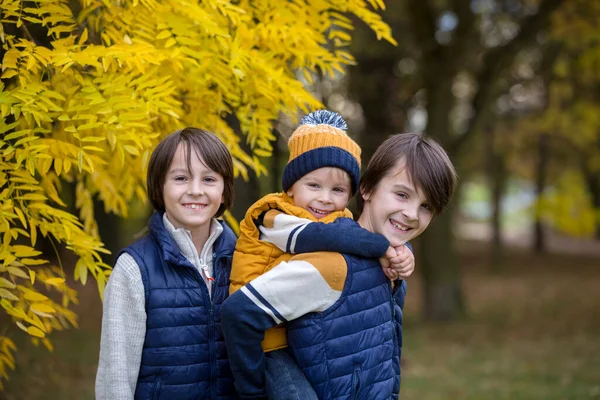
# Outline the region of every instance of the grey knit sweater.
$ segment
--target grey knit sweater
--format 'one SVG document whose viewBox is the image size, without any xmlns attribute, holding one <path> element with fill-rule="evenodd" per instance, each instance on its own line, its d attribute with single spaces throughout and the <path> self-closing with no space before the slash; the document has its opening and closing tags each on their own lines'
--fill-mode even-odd
<svg viewBox="0 0 600 400">
<path fill-rule="evenodd" d="M 133 258 L 124 252 L 118 259 L 106 286 L 104 296 L 100 351 L 95 390 L 97 400 L 128 400 L 134 398 L 146 331 L 146 317 L 144 288 L 139 267 Z M 206 283 L 207 275 L 212 277 L 212 263 L 213 245 L 224 229 L 214 218 L 211 223 L 209 237 L 199 255 L 194 245 L 190 232 L 182 228 L 176 229 L 164 214 L 163 221 L 165 227 L 182 253 L 199 271 Z"/>
</svg>

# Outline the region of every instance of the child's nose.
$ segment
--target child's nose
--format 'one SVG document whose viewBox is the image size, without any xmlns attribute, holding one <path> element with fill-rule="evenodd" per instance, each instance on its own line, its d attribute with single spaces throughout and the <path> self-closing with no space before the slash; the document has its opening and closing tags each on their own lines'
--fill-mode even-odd
<svg viewBox="0 0 600 400">
<path fill-rule="evenodd" d="M 331 203 L 332 199 L 331 200 L 331 196 L 329 192 L 323 192 L 320 194 L 319 201 L 321 201 L 323 203 Z"/>
<path fill-rule="evenodd" d="M 417 219 L 418 209 L 419 208 L 411 205 L 407 205 L 402 211 L 402 213 L 407 220 L 411 220 L 412 221 Z"/>
<path fill-rule="evenodd" d="M 188 194 L 194 196 L 199 196 L 203 194 L 204 192 L 203 187 L 200 181 L 194 180 L 192 180 L 188 189 Z"/>
</svg>

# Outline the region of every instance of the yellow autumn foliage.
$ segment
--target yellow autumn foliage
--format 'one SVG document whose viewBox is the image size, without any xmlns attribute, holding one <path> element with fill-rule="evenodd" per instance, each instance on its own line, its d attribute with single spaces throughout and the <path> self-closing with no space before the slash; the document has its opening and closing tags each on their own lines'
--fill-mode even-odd
<svg viewBox="0 0 600 400">
<path fill-rule="evenodd" d="M 145 169 L 152 149 L 165 134 L 185 126 L 195 126 L 216 132 L 233 153 L 236 174 L 246 178 L 249 167 L 259 174 L 267 172 L 259 159 L 271 155 L 272 123 L 283 114 L 293 118 L 299 113 L 321 106 L 303 87 L 317 74 L 344 74 L 344 66 L 355 62 L 348 52 L 353 15 L 370 26 L 378 38 L 394 43 L 390 30 L 378 14 L 384 7 L 383 0 L 309 0 L 301 2 L 265 0 L 206 0 L 199 2 L 180 0 L 35 0 L 31 1 L 3 0 L 0 6 L 0 40 L 2 44 L 2 72 L 0 86 L 0 235 L 0 305 L 18 327 L 52 350 L 48 336 L 52 331 L 77 326 L 77 317 L 68 307 L 77 301 L 77 293 L 68 285 L 62 266 L 49 263 L 36 248 L 40 235 L 56 246 L 64 246 L 76 256 L 75 279 L 85 284 L 91 274 L 101 295 L 111 267 L 102 262 L 100 254 L 106 252 L 97 231 L 92 200 L 99 198 L 107 211 L 126 217 L 133 199 L 145 201 Z M 0 336 L 0 385 L 14 365 L 15 344 L 8 337 Z M 77 215 L 66 211 L 67 201 L 61 197 L 61 183 L 74 184 Z M 225 120 L 232 115 L 240 122 L 242 136 L 237 135 Z M 248 142 L 250 152 L 242 151 L 241 140 Z"/>
<path fill-rule="evenodd" d="M 537 205 L 537 216 L 542 218 L 558 230 L 576 236 L 593 236 L 600 223 L 600 209 L 594 208 L 583 171 L 592 176 L 600 176 L 600 116 L 597 89 L 600 84 L 600 43 L 598 39 L 600 32 L 597 21 L 600 16 L 600 3 L 583 0 L 572 0 L 567 2 L 553 16 L 550 32 L 552 40 L 561 47 L 553 68 L 553 77 L 547 90 L 547 103 L 542 113 L 520 125 L 523 130 L 537 134 L 542 132 L 548 134 L 557 146 L 570 153 L 572 158 L 576 160 L 575 165 L 566 165 L 559 170 L 558 177 L 552 183 L 552 190 L 546 192 Z"/>
<path fill-rule="evenodd" d="M 587 192 L 584 180 L 579 171 L 571 170 L 566 170 L 554 184 L 552 190 L 545 194 L 542 198 L 538 200 L 537 209 L 538 215 L 559 230 L 573 236 L 584 237 L 591 237 L 595 232 L 597 218 L 600 218 L 599 212 L 594 210 Z"/>
</svg>

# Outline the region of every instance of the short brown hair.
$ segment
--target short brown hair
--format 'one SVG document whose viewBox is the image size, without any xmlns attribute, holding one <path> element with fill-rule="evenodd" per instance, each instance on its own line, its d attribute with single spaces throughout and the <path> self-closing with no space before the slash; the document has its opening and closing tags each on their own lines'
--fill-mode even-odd
<svg viewBox="0 0 600 400">
<path fill-rule="evenodd" d="M 208 168 L 221 175 L 224 180 L 223 201 L 214 217 L 220 217 L 233 203 L 234 194 L 233 181 L 234 177 L 232 156 L 226 146 L 217 136 L 210 132 L 196 128 L 188 127 L 170 134 L 159 143 L 153 152 L 149 162 L 147 174 L 147 193 L 152 206 L 156 211 L 165 212 L 163 192 L 166 175 L 180 143 L 184 144 L 186 148 L 186 159 L 187 167 L 191 172 L 191 154 L 192 148 L 197 156 L 205 163 Z"/>
<path fill-rule="evenodd" d="M 421 189 L 435 214 L 441 213 L 448 203 L 456 187 L 457 179 L 455 168 L 445 151 L 436 141 L 422 134 L 410 133 L 393 135 L 379 146 L 369 162 L 366 170 L 360 181 L 359 188 L 360 193 L 357 197 L 358 207 L 358 216 L 363 212 L 364 200 L 361 196 L 373 193 L 381 180 L 402 160 L 406 163 L 407 172 L 412 184 Z"/>
</svg>

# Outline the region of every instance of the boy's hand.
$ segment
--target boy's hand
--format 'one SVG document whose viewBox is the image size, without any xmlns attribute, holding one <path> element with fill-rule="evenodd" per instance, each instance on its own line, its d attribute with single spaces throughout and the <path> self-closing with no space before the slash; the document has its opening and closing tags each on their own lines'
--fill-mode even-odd
<svg viewBox="0 0 600 400">
<path fill-rule="evenodd" d="M 408 278 L 413 272 L 415 268 L 415 261 L 414 254 L 404 244 L 395 248 L 397 255 L 397 257 L 390 259 L 390 267 L 398 274 L 398 278 L 403 279 Z"/>
<path fill-rule="evenodd" d="M 408 277 L 413 273 L 415 266 L 415 261 L 413 253 L 403 245 L 393 248 L 394 247 L 389 247 L 384 256 L 379 260 L 386 276 L 391 280 L 399 279 L 404 279 Z"/>
<path fill-rule="evenodd" d="M 384 256 L 378 258 L 383 270 L 384 274 L 392 281 L 398 279 L 398 272 L 393 268 L 390 260 L 395 259 L 398 257 L 396 249 L 390 246 L 387 250 Z"/>
</svg>

